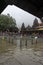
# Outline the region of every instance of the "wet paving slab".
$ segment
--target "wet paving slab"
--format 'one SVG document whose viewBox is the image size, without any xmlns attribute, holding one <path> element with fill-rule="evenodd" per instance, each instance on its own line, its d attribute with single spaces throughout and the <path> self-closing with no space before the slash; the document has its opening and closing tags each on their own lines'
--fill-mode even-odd
<svg viewBox="0 0 43 65">
<path fill-rule="evenodd" d="M 18 48 L 13 49 L 8 52 L 4 53 L 5 54 L 0 55 L 0 65 L 43 65 L 43 52 L 39 51 L 34 51 L 34 50 L 30 48 L 31 49 L 27 49 L 25 48 L 21 49 L 17 47 Z"/>
<path fill-rule="evenodd" d="M 40 50 L 35 51 L 33 48 L 34 46 L 32 44 L 33 47 L 31 47 L 31 44 L 30 40 L 27 40 L 27 41 L 23 39 L 24 40 L 15 40 L 15 41 L 17 44 L 16 48 L 14 48 L 8 49 L 8 52 L 1 54 L 0 55 L 0 65 L 43 65 L 43 51 L 38 51 Z M 37 47 L 37 45 L 35 43 L 35 50 Z M 28 48 L 28 46 L 29 46 L 29 47 Z"/>
</svg>

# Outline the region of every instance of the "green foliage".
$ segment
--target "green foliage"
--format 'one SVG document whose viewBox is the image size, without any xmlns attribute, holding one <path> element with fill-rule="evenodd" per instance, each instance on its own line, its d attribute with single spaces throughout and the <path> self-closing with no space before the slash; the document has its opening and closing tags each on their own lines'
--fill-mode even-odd
<svg viewBox="0 0 43 65">
<path fill-rule="evenodd" d="M 41 22 L 43 22 L 43 16 L 41 19 Z"/>
<path fill-rule="evenodd" d="M 8 16 L 4 15 L 0 15 L 0 30 L 3 31 L 9 30 L 10 26 L 11 27 L 15 28 L 16 27 L 16 23 L 15 19 L 14 19 L 11 17 L 7 15 Z"/>
<path fill-rule="evenodd" d="M 23 23 L 22 22 L 21 31 L 25 31 L 25 24 Z"/>
<path fill-rule="evenodd" d="M 27 31 L 31 30 L 31 26 L 29 24 L 26 28 Z"/>
<path fill-rule="evenodd" d="M 35 18 L 35 20 L 34 20 L 32 28 L 37 28 L 35 27 L 39 26 L 38 20 Z"/>
</svg>

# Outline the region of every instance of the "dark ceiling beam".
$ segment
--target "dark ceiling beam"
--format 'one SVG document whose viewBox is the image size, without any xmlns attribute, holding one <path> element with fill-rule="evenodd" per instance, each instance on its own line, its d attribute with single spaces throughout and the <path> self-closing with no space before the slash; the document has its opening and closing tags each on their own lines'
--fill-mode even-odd
<svg viewBox="0 0 43 65">
<path fill-rule="evenodd" d="M 7 5 L 5 1 L 4 0 L 0 0 L 0 13 L 4 10 Z"/>
<path fill-rule="evenodd" d="M 32 14 L 41 18 L 42 16 L 43 18 L 43 0 L 0 0 L 0 14 L 2 12 L 5 7 L 9 4 L 13 5 L 13 4 L 19 7 Z"/>
</svg>

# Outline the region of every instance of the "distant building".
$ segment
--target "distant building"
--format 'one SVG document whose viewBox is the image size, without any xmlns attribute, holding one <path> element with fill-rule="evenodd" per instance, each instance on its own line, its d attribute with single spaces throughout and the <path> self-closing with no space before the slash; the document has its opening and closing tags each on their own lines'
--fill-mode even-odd
<svg viewBox="0 0 43 65">
<path fill-rule="evenodd" d="M 43 31 L 43 23 L 42 21 L 36 29 L 40 31 Z"/>
</svg>

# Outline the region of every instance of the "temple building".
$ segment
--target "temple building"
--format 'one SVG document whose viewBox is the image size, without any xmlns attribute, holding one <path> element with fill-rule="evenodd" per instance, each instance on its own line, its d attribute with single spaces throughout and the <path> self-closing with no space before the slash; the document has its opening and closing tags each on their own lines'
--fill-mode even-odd
<svg viewBox="0 0 43 65">
<path fill-rule="evenodd" d="M 38 31 L 43 33 L 43 22 L 41 22 L 37 28 Z"/>
</svg>

